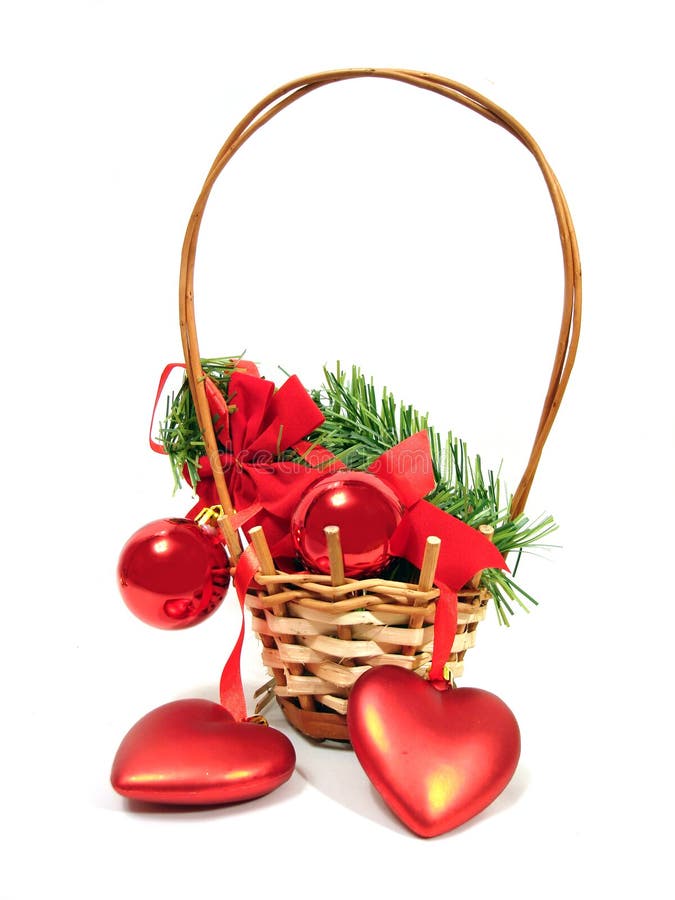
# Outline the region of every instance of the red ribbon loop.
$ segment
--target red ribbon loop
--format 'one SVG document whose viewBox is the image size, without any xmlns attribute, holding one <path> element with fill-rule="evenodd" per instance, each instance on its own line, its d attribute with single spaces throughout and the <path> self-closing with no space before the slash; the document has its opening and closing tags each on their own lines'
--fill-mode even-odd
<svg viewBox="0 0 675 900">
<path fill-rule="evenodd" d="M 162 445 L 153 439 L 153 429 L 156 413 L 160 398 L 163 392 L 170 374 L 174 369 L 179 368 L 186 369 L 185 363 L 169 363 L 165 367 L 160 376 L 159 382 L 153 407 L 150 424 L 149 439 L 151 449 L 160 454 L 166 455 L 166 451 Z M 241 359 L 236 361 L 236 367 L 235 371 L 242 371 L 254 376 L 259 376 L 257 366 L 251 361 Z M 207 384 L 211 381 L 207 377 Z M 218 389 L 214 386 L 215 391 Z"/>
<path fill-rule="evenodd" d="M 185 369 L 185 364 L 179 363 L 169 363 L 161 373 L 155 399 L 150 423 L 149 436 L 149 443 L 152 450 L 160 454 L 167 455 L 163 445 L 154 440 L 153 433 L 153 428 L 158 405 L 161 396 L 163 392 L 170 373 L 176 368 L 181 368 Z"/>
</svg>

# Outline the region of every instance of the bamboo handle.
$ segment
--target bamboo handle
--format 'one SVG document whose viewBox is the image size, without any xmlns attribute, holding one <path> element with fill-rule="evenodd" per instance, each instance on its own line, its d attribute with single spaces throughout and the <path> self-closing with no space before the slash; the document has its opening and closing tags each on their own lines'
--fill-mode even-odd
<svg viewBox="0 0 675 900">
<path fill-rule="evenodd" d="M 250 110 L 230 134 L 217 155 L 205 181 L 188 223 L 182 250 L 179 286 L 179 307 L 181 335 L 188 379 L 220 502 L 227 515 L 232 515 L 233 508 L 221 466 L 218 448 L 204 388 L 194 312 L 194 270 L 198 237 L 206 204 L 215 181 L 229 160 L 259 128 L 288 106 L 320 87 L 343 80 L 367 77 L 391 79 L 439 94 L 464 106 L 503 128 L 520 142 L 534 156 L 546 183 L 557 221 L 563 258 L 564 285 L 562 317 L 557 346 L 546 395 L 527 464 L 512 501 L 511 512 L 514 517 L 523 511 L 547 439 L 561 403 L 574 363 L 579 337 L 581 310 L 581 271 L 576 236 L 567 203 L 556 177 L 538 145 L 521 124 L 503 109 L 469 87 L 438 75 L 402 69 L 356 68 L 323 72 L 289 82 L 271 93 Z"/>
<path fill-rule="evenodd" d="M 234 528 L 231 523 L 228 515 L 223 515 L 218 517 L 217 522 L 226 544 L 232 562 L 235 566 L 242 552 L 242 549 L 238 533 Z"/>
</svg>

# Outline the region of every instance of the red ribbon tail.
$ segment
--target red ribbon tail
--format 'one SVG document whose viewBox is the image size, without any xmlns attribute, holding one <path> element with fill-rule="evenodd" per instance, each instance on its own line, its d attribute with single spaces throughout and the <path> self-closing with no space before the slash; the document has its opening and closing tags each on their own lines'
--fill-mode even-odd
<svg viewBox="0 0 675 900">
<path fill-rule="evenodd" d="M 446 584 L 437 581 L 436 586 L 441 590 L 436 605 L 434 621 L 434 646 L 429 674 L 429 681 L 439 690 L 445 690 L 449 687 L 449 683 L 444 676 L 444 668 L 449 659 L 456 632 L 458 611 L 458 598 L 456 592 L 452 591 Z"/>
<path fill-rule="evenodd" d="M 247 711 L 241 676 L 241 655 L 245 632 L 245 622 L 244 607 L 246 594 L 260 567 L 253 546 L 249 545 L 239 559 L 235 570 L 234 583 L 241 611 L 241 626 L 239 635 L 232 651 L 222 671 L 220 682 L 220 703 L 238 722 L 247 719 Z"/>
<path fill-rule="evenodd" d="M 221 676 L 219 689 L 221 705 L 231 714 L 236 721 L 244 721 L 247 717 L 247 711 L 241 676 L 241 654 L 245 632 L 244 606 L 240 603 L 242 616 L 239 636 L 229 658 L 224 666 Z"/>
</svg>

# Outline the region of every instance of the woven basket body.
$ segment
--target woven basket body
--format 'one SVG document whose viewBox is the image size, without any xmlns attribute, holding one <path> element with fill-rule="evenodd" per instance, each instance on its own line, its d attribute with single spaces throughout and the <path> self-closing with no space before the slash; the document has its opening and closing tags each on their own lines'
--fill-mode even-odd
<svg viewBox="0 0 675 900">
<path fill-rule="evenodd" d="M 262 534 L 254 542 L 262 570 L 256 580 L 257 589 L 246 596 L 253 628 L 261 640 L 263 662 L 273 676 L 269 686 L 289 722 L 298 730 L 315 739 L 348 740 L 346 717 L 350 689 L 360 675 L 370 667 L 392 663 L 426 675 L 433 649 L 437 589 L 431 583 L 405 584 L 376 578 L 359 581 L 277 571 Z M 216 157 L 191 216 L 183 247 L 180 284 L 180 323 L 187 375 L 224 515 L 220 523 L 234 567 L 242 550 L 241 536 L 229 521 L 235 514 L 219 459 L 219 453 L 204 386 L 194 313 L 193 273 L 199 229 L 210 192 L 224 166 L 256 130 L 292 103 L 318 88 L 342 80 L 367 77 L 391 79 L 437 93 L 474 111 L 513 134 L 536 159 L 548 187 L 560 234 L 564 266 L 563 313 L 555 360 L 528 463 L 510 506 L 514 519 L 523 510 L 542 451 L 565 390 L 574 361 L 580 328 L 581 278 L 575 234 L 563 193 L 543 154 L 528 132 L 504 110 L 465 86 L 436 75 L 392 69 L 350 69 L 322 73 L 291 82 L 264 98 L 234 129 Z M 457 629 L 446 669 L 454 678 L 462 675 L 464 655 L 474 644 L 477 625 L 485 617 L 489 594 L 479 586 L 479 573 L 459 596 Z"/>
<path fill-rule="evenodd" d="M 390 664 L 401 666 L 423 675 L 428 672 L 433 648 L 433 627 L 437 590 L 422 593 L 414 585 L 398 587 L 391 581 L 373 579 L 336 587 L 309 581 L 290 590 L 288 581 L 282 593 L 270 595 L 264 591 L 247 595 L 247 606 L 252 613 L 253 629 L 263 644 L 262 660 L 274 676 L 273 690 L 288 720 L 300 731 L 316 739 L 348 740 L 346 718 L 349 693 L 357 678 L 371 666 Z M 460 591 L 456 633 L 446 668 L 454 679 L 462 674 L 464 653 L 475 643 L 475 628 L 485 616 L 489 596 L 484 589 Z M 414 606 L 421 600 L 424 606 Z"/>
</svg>

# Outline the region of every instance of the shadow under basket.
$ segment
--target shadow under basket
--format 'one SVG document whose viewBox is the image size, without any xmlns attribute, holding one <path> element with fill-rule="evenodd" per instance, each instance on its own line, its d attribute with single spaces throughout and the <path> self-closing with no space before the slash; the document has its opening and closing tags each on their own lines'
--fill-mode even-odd
<svg viewBox="0 0 675 900">
<path fill-rule="evenodd" d="M 259 693 L 265 694 L 256 711 L 263 709 L 273 694 L 290 724 L 306 736 L 318 740 L 349 741 L 346 716 L 349 694 L 358 677 L 375 665 L 397 665 L 426 677 L 432 657 L 437 588 L 425 591 L 414 585 L 374 578 L 332 586 L 330 576 L 290 575 L 258 575 L 257 580 L 265 590 L 246 595 L 246 604 L 252 615 L 252 628 L 262 642 L 262 659 L 273 678 Z M 465 652 L 475 644 L 477 624 L 485 617 L 490 595 L 485 588 L 469 588 L 458 592 L 458 616 L 455 636 L 445 672 L 455 678 L 462 676 Z"/>
</svg>

